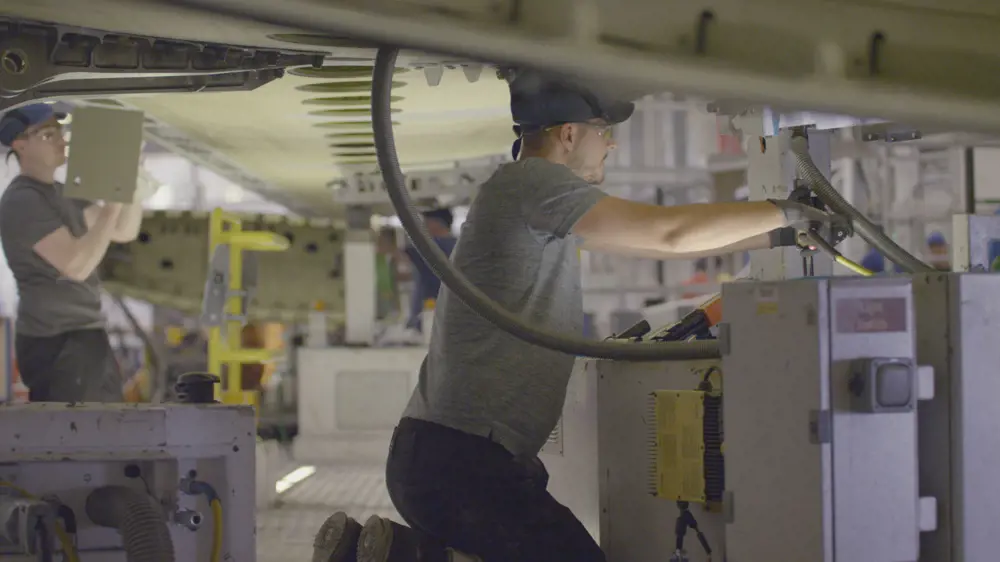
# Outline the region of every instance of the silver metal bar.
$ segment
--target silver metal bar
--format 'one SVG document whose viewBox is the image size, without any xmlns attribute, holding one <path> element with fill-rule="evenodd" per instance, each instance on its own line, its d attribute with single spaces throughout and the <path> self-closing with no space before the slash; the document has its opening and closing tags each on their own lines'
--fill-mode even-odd
<svg viewBox="0 0 1000 562">
<path fill-rule="evenodd" d="M 932 11 L 856 4 L 800 2 L 760 3 L 750 15 L 741 2 L 719 2 L 714 11 L 701 10 L 687 2 L 630 0 L 613 6 L 602 5 L 601 21 L 612 20 L 621 35 L 601 43 L 581 41 L 579 36 L 551 35 L 540 21 L 529 31 L 509 17 L 486 22 L 421 10 L 412 2 L 382 2 L 361 9 L 345 2 L 292 0 L 274 4 L 265 0 L 184 0 L 170 3 L 321 33 L 347 35 L 418 49 L 459 54 L 472 58 L 529 66 L 598 81 L 611 90 L 636 94 L 669 91 L 771 104 L 784 109 L 810 109 L 893 120 L 914 125 L 956 127 L 973 131 L 1000 131 L 1000 104 L 996 84 L 970 78 L 970 65 L 996 65 L 1000 44 L 996 20 L 975 14 L 948 13 L 944 18 Z M 894 38 L 892 57 L 880 56 L 878 38 Z M 658 15 L 672 11 L 691 16 L 689 21 L 664 22 Z M 813 32 L 821 22 L 825 30 L 847 29 L 829 39 Z M 816 59 L 845 58 L 845 65 L 817 64 Z M 914 35 L 918 29 L 936 29 L 932 43 L 925 34 Z M 627 42 L 623 33 L 632 23 L 635 39 Z M 706 32 L 706 17 L 722 27 Z M 522 11 L 534 10 L 537 3 L 518 3 Z M 652 20 L 660 24 L 658 39 L 653 38 Z M 912 71 L 922 60 L 924 73 Z M 830 68 L 842 68 L 843 76 L 832 73 Z M 774 60 L 760 55 L 776 54 Z M 756 36 L 769 41 L 750 40 Z"/>
</svg>

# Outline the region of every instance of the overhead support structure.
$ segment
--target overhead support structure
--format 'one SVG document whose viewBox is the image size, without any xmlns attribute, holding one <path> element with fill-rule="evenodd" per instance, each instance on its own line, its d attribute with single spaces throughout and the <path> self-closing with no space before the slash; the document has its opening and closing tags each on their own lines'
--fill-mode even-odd
<svg viewBox="0 0 1000 562">
<path fill-rule="evenodd" d="M 983 76 L 981 69 L 1000 66 L 1000 25 L 995 7 L 988 3 L 936 10 L 896 3 L 830 3 L 787 0 L 759 3 L 748 11 L 744 2 L 732 0 L 708 4 L 698 2 L 631 0 L 616 3 L 572 0 L 546 2 L 498 1 L 445 1 L 370 2 L 292 0 L 277 3 L 266 0 L 171 0 L 169 4 L 178 4 L 242 18 L 297 28 L 307 32 L 331 34 L 515 65 L 528 65 L 600 82 L 618 95 L 669 91 L 773 105 L 889 119 L 900 122 L 977 131 L 1000 130 L 1000 84 Z"/>
<path fill-rule="evenodd" d="M 185 41 L 176 41 L 49 24 L 0 19 L 0 111 L 41 100 L 88 97 L 106 97 L 133 94 L 230 91 L 250 91 L 283 76 L 286 68 L 300 66 L 322 66 L 324 54 L 237 47 Z"/>
</svg>

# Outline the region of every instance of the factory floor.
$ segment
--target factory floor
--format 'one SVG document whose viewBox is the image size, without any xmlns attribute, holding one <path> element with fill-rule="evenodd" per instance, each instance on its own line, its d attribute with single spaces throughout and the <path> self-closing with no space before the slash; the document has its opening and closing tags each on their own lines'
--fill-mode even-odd
<svg viewBox="0 0 1000 562">
<path fill-rule="evenodd" d="M 386 491 L 383 466 L 316 466 L 316 472 L 281 495 L 277 506 L 257 512 L 257 536 L 258 562 L 309 562 L 312 558 L 312 545 L 315 534 L 328 516 L 337 511 L 344 511 L 363 523 L 368 516 L 375 514 L 399 520 Z"/>
</svg>

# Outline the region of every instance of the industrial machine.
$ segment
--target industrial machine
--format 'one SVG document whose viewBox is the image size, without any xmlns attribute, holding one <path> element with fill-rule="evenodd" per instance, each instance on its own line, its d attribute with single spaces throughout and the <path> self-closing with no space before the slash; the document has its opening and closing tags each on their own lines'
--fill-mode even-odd
<svg viewBox="0 0 1000 562">
<path fill-rule="evenodd" d="M 739 282 L 725 285 L 720 360 L 648 363 L 581 359 L 572 379 L 560 428 L 541 455 L 552 475 L 552 493 L 575 512 L 599 540 L 610 560 L 670 560 L 971 561 L 994 559 L 997 522 L 991 514 L 1000 497 L 989 468 L 1000 462 L 999 423 L 992 418 L 989 400 L 998 391 L 994 367 L 1000 356 L 995 344 L 1000 277 L 984 273 L 930 273 L 912 277 L 803 279 L 763 283 Z"/>
<path fill-rule="evenodd" d="M 0 456 L 0 560 L 62 560 L 67 562 L 190 561 L 255 560 L 254 519 L 254 483 L 255 427 L 252 408 L 207 404 L 115 405 L 43 403 L 0 407 L 0 424 L 4 446 Z"/>
</svg>

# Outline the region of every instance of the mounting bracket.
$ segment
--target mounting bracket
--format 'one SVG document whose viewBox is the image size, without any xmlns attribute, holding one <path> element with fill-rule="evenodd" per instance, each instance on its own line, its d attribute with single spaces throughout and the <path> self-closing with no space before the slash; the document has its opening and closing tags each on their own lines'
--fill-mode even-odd
<svg viewBox="0 0 1000 562">
<path fill-rule="evenodd" d="M 250 48 L 111 33 L 104 31 L 0 18 L 0 111 L 37 101 L 63 98 L 104 97 L 134 94 L 199 92 L 208 91 L 250 91 L 281 77 L 287 68 L 302 66 L 322 66 L 325 53 Z"/>
</svg>

